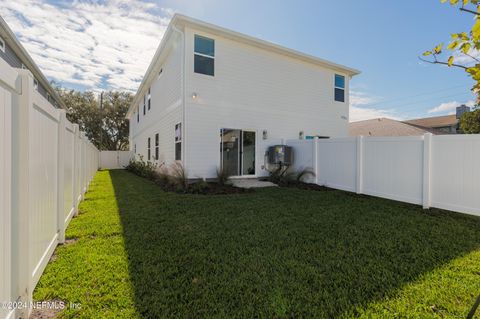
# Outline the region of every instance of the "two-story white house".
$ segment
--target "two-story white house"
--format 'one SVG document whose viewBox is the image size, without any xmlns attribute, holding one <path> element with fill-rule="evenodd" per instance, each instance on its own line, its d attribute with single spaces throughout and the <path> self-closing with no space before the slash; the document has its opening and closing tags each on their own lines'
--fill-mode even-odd
<svg viewBox="0 0 480 319">
<path fill-rule="evenodd" d="M 284 139 L 322 137 L 348 137 L 349 107 L 349 80 L 359 71 L 188 17 L 175 14 L 142 81 L 127 115 L 130 122 L 130 143 L 132 151 L 149 161 L 168 164 L 180 160 L 191 178 L 215 178 L 217 168 L 225 168 L 232 176 L 261 176 L 266 174 L 264 163 L 265 148 Z"/>
</svg>

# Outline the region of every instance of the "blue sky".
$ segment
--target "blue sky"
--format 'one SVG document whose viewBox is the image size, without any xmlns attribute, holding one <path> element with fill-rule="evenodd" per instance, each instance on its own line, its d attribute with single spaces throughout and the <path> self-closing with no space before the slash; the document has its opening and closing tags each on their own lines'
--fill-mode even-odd
<svg viewBox="0 0 480 319">
<path fill-rule="evenodd" d="M 463 71 L 419 62 L 418 57 L 425 50 L 440 42 L 448 43 L 449 33 L 469 30 L 473 22 L 472 17 L 436 0 L 366 1 L 280 1 L 170 0 L 150 2 L 117 0 L 93 1 L 53 1 L 21 0 L 16 1 L 0 0 L 0 13 L 8 22 L 48 77 L 69 87 L 98 90 L 111 88 L 135 90 L 173 13 L 178 12 L 237 31 L 359 69 L 363 72 L 351 82 L 353 118 L 359 119 L 384 116 L 402 119 L 451 113 L 458 103 L 472 103 L 474 98 L 469 89 L 473 83 Z M 35 32 L 33 26 L 41 24 L 48 36 Z M 78 40 L 65 48 L 60 45 L 72 37 Z M 72 56 L 73 63 L 68 63 L 68 56 Z M 78 45 L 89 48 L 82 51 Z M 59 71 L 59 65 L 65 66 Z"/>
</svg>

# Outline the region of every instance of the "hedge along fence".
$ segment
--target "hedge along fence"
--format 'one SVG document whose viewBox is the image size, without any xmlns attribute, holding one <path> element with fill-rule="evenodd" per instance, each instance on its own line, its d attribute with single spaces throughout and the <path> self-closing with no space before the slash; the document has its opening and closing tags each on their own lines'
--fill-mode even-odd
<svg viewBox="0 0 480 319">
<path fill-rule="evenodd" d="M 0 249 L 0 318 L 27 318 L 31 310 L 32 293 L 57 244 L 65 242 L 65 229 L 71 219 L 77 212 L 78 205 L 87 189 L 90 182 L 98 168 L 99 152 L 79 130 L 78 125 L 70 123 L 66 118 L 65 110 L 56 109 L 41 95 L 35 90 L 33 77 L 29 71 L 12 68 L 0 58 Z"/>
<path fill-rule="evenodd" d="M 294 169 L 299 170 L 306 167 L 312 168 L 317 176 L 311 182 L 333 188 L 421 205 L 425 208 L 434 207 L 480 216 L 480 135 L 433 135 L 428 133 L 423 136 L 393 137 L 357 137 L 305 140 L 289 140 L 285 143 L 294 148 Z"/>
</svg>

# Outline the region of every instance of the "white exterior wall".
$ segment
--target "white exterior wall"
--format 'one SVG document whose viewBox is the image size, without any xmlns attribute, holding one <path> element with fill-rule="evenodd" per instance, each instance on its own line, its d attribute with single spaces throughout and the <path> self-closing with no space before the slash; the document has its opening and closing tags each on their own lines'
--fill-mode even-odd
<svg viewBox="0 0 480 319">
<path fill-rule="evenodd" d="M 185 31 L 186 61 L 185 73 L 186 77 L 186 153 L 186 166 L 190 178 L 214 177 L 216 168 L 220 166 L 220 129 L 225 128 L 249 130 L 256 130 L 257 146 L 268 141 L 262 141 L 262 131 L 267 130 L 269 139 L 276 140 L 280 138 L 291 139 L 298 138 L 300 131 L 304 131 L 304 136 L 317 135 L 335 137 L 343 137 L 348 135 L 349 94 L 349 77 L 344 74 L 316 65 L 217 36 L 187 28 Z M 195 33 L 215 40 L 215 77 L 194 73 L 194 37 Z M 334 77 L 336 73 L 346 76 L 345 103 L 334 102 Z M 264 154 L 257 148 L 256 174 L 261 175 L 267 173 L 261 169 Z M 192 99 L 192 93 L 197 93 L 197 99 Z"/>
<path fill-rule="evenodd" d="M 182 71 L 182 43 L 179 38 L 168 53 L 164 63 L 162 65 L 163 70 L 161 76 L 156 72 L 154 81 L 151 86 L 151 110 L 147 107 L 145 117 L 143 114 L 143 99 L 139 106 L 140 118 L 137 124 L 137 111 L 134 112 L 130 120 L 130 133 L 131 139 L 130 150 L 133 151 L 136 144 L 136 152 L 137 158 L 140 154 L 147 161 L 147 138 L 151 137 L 151 150 L 152 162 L 155 154 L 155 134 L 159 133 L 159 160 L 154 162 L 161 163 L 165 162 L 169 163 L 173 162 L 175 157 L 174 147 L 175 125 L 182 122 L 183 112 L 182 95 L 182 84 L 183 80 Z"/>
</svg>

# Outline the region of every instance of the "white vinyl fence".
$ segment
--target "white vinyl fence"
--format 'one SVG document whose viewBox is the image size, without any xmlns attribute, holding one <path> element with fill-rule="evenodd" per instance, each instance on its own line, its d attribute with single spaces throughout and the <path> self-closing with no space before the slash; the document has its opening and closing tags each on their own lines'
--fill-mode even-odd
<svg viewBox="0 0 480 319">
<path fill-rule="evenodd" d="M 317 175 L 310 181 L 324 186 L 421 205 L 425 208 L 434 207 L 480 216 L 480 135 L 436 135 L 427 134 L 423 136 L 407 137 L 358 137 L 306 140 L 287 140 L 286 144 L 294 148 L 294 170 L 300 170 L 306 168 L 312 169 Z"/>
<path fill-rule="evenodd" d="M 0 58 L 0 248 L 0 318 L 27 318 L 30 310 L 29 304 L 32 300 L 32 293 L 57 244 L 65 242 L 65 230 L 71 218 L 76 214 L 78 205 L 98 167 L 99 157 L 97 149 L 87 140 L 77 125 L 70 123 L 66 118 L 64 110 L 56 109 L 34 89 L 34 79 L 28 70 L 13 69 Z"/>
<path fill-rule="evenodd" d="M 100 169 L 124 169 L 129 163 L 131 159 L 133 159 L 134 155 L 132 151 L 100 151 Z"/>
</svg>

